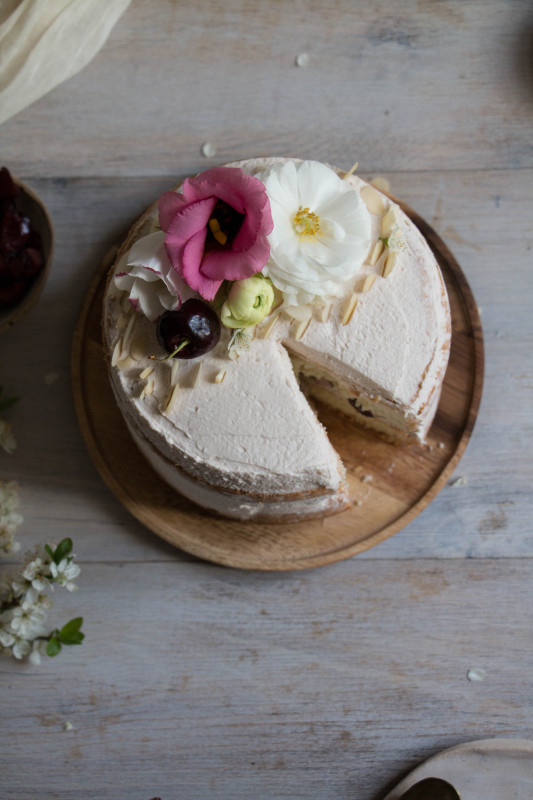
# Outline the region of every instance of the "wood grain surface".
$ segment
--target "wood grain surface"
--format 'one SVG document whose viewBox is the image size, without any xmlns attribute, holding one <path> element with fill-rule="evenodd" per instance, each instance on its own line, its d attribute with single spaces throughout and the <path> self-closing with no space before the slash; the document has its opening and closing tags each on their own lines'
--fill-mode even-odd
<svg viewBox="0 0 533 800">
<path fill-rule="evenodd" d="M 525 0 L 422 0 L 351 2 L 216 0 L 134 0 L 97 57 L 81 72 L 0 127 L 0 161 L 35 190 L 48 206 L 55 228 L 54 260 L 40 300 L 14 327 L 0 334 L 0 385 L 21 401 L 8 412 L 19 447 L 11 457 L 0 450 L 0 477 L 19 480 L 24 524 L 18 533 L 23 551 L 39 542 L 71 536 L 82 568 L 78 593 L 57 592 L 50 626 L 82 614 L 86 641 L 37 667 L 0 659 L 0 800 L 152 800 L 249 800 L 379 800 L 421 761 L 449 746 L 490 737 L 533 739 L 533 412 L 532 221 L 533 10 Z M 281 573 L 231 569 L 198 561 L 151 533 L 123 507 L 96 471 L 77 423 L 70 385 L 70 356 L 75 326 L 96 266 L 153 198 L 186 175 L 227 160 L 267 154 L 286 154 L 329 161 L 347 169 L 358 159 L 361 177 L 384 176 L 392 190 L 435 229 L 461 266 L 481 312 L 486 359 L 482 402 L 470 443 L 452 477 L 427 508 L 398 534 L 350 559 L 313 570 Z M 484 681 L 467 680 L 473 667 L 484 671 Z M 201 155 L 206 141 L 214 146 L 213 158 Z M 296 57 L 307 53 L 308 66 L 296 66 Z"/>
</svg>

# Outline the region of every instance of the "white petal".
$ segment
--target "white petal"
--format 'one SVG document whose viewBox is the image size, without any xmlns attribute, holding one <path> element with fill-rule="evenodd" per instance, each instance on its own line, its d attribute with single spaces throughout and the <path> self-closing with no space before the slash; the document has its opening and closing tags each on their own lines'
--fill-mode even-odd
<svg viewBox="0 0 533 800">
<path fill-rule="evenodd" d="M 332 169 L 321 163 L 312 161 L 304 161 L 297 165 L 298 189 L 298 206 L 304 208 L 308 207 L 313 212 L 318 213 L 321 206 L 342 189 L 342 181 Z"/>
<path fill-rule="evenodd" d="M 165 234 L 162 230 L 141 238 L 134 243 L 128 254 L 127 263 L 130 265 L 139 265 L 153 270 L 158 273 L 162 274 L 161 253 L 161 249 L 165 239 Z"/>
</svg>

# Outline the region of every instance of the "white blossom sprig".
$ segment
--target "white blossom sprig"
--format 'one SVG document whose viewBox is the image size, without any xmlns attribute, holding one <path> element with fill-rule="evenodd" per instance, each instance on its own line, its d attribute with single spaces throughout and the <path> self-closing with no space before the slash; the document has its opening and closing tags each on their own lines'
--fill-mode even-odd
<svg viewBox="0 0 533 800">
<path fill-rule="evenodd" d="M 19 499 L 19 487 L 17 481 L 8 481 L 0 480 L 0 551 L 7 554 L 19 552 L 20 545 L 15 539 L 15 534 L 23 521 L 23 517 L 18 513 Z"/>
<path fill-rule="evenodd" d="M 46 632 L 44 622 L 53 603 L 50 594 L 56 584 L 64 587 L 69 591 L 74 591 L 77 587 L 74 581 L 80 573 L 80 568 L 74 561 L 71 538 L 65 538 L 56 546 L 47 544 L 27 554 L 24 565 L 11 575 L 4 578 L 0 587 L 0 651 L 17 659 L 28 657 L 32 663 L 39 664 L 43 655 L 54 656 L 60 652 L 63 645 L 80 645 L 84 638 L 81 628 L 84 620 L 80 617 L 72 619 L 61 628 Z"/>
</svg>

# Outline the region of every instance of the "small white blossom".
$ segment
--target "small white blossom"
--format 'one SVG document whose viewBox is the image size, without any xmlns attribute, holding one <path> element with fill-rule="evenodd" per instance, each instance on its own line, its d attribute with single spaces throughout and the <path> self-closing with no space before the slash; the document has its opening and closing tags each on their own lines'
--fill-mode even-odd
<svg viewBox="0 0 533 800">
<path fill-rule="evenodd" d="M 0 551 L 7 553 L 12 553 L 17 552 L 20 548 L 19 544 L 15 540 L 15 534 L 23 521 L 23 517 L 17 512 L 19 501 L 19 489 L 18 484 L 14 481 L 4 481 L 0 480 Z"/>
<path fill-rule="evenodd" d="M 15 636 L 10 632 L 1 626 L 0 622 L 0 645 L 4 648 L 10 648 L 15 641 Z"/>
<path fill-rule="evenodd" d="M 59 585 L 64 587 L 69 591 L 73 591 L 77 589 L 76 585 L 73 581 L 80 573 L 80 568 L 69 559 L 65 557 L 58 565 L 53 562 L 50 565 L 50 570 L 53 578 Z"/>
<path fill-rule="evenodd" d="M 23 607 L 28 608 L 30 607 L 48 610 L 52 607 L 53 603 L 50 597 L 43 592 L 31 587 L 26 591 L 22 605 Z"/>
<path fill-rule="evenodd" d="M 41 657 L 47 654 L 46 653 L 47 641 L 42 639 L 38 639 L 33 641 L 31 654 L 30 652 L 29 657 L 29 661 L 34 665 L 39 665 L 41 662 Z"/>
<path fill-rule="evenodd" d="M 11 425 L 4 420 L 0 419 L 0 446 L 5 452 L 9 454 L 13 453 L 17 446 L 16 440 L 12 433 L 11 429 Z"/>
<path fill-rule="evenodd" d="M 26 604 L 23 602 L 21 606 L 17 606 L 10 611 L 11 618 L 8 624 L 8 630 L 14 634 L 27 639 L 32 639 L 44 632 L 42 628 L 42 623 L 46 617 L 46 611 Z"/>
<path fill-rule="evenodd" d="M 19 487 L 17 481 L 6 481 L 0 480 L 0 515 L 7 514 L 17 510 L 19 503 Z"/>
<path fill-rule="evenodd" d="M 250 349 L 252 338 L 252 333 L 246 329 L 240 328 L 235 330 L 228 344 L 229 358 L 233 360 L 237 359 L 241 355 L 242 355 Z"/>
<path fill-rule="evenodd" d="M 45 567 L 45 563 L 44 559 L 40 557 L 36 557 L 29 562 L 19 573 L 31 584 L 34 579 L 43 572 Z"/>
<path fill-rule="evenodd" d="M 29 654 L 31 650 L 31 644 L 26 640 L 22 638 L 17 638 L 17 639 L 11 648 L 12 655 L 19 660 L 23 658 Z"/>
<path fill-rule="evenodd" d="M 390 250 L 396 252 L 403 250 L 405 250 L 407 246 L 405 237 L 403 232 L 399 226 L 396 226 L 393 230 L 389 236 L 387 244 Z"/>
</svg>

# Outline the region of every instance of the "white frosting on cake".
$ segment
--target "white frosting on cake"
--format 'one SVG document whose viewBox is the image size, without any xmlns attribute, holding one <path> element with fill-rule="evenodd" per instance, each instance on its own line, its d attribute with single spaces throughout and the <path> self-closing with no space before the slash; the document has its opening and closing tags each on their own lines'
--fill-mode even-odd
<svg viewBox="0 0 533 800">
<path fill-rule="evenodd" d="M 289 519 L 331 513 L 347 506 L 344 470 L 322 427 L 301 391 L 287 352 L 294 353 L 309 366 L 309 374 L 333 376 L 332 384 L 322 397 L 351 412 L 362 422 L 392 435 L 423 439 L 434 415 L 449 353 L 450 314 L 442 277 L 428 245 L 410 220 L 399 211 L 398 224 L 406 246 L 398 252 L 394 269 L 388 277 L 381 277 L 382 263 L 364 265 L 343 298 L 333 300 L 328 321 L 321 321 L 322 309 L 312 307 L 310 324 L 294 338 L 298 324 L 281 307 L 275 326 L 262 338 L 271 326 L 272 314 L 259 324 L 251 348 L 236 360 L 229 360 L 227 347 L 232 332 L 224 329 L 218 346 L 199 359 L 181 361 L 174 376 L 178 388 L 172 387 L 172 363 L 149 360 L 150 353 L 161 353 L 155 337 L 155 324 L 139 313 L 126 313 L 122 294 L 110 279 L 105 299 L 104 328 L 109 356 L 114 353 L 110 374 L 118 405 L 141 451 L 169 484 L 202 506 L 236 518 Z M 129 238 L 122 255 L 126 255 L 133 242 L 151 231 L 156 211 L 153 207 Z M 236 165 L 255 175 L 279 159 L 257 159 Z M 381 218 L 371 215 L 371 249 L 380 234 Z M 355 413 L 349 399 L 359 398 L 358 406 L 373 410 L 374 420 Z M 346 325 L 345 309 L 355 290 L 358 294 L 356 310 Z M 358 191 L 367 184 L 355 177 L 349 177 L 350 184 Z M 368 291 L 361 291 L 368 275 L 377 276 Z M 113 271 L 123 271 L 124 256 Z M 385 209 L 391 203 L 383 196 Z M 139 377 L 151 368 L 150 376 Z"/>
</svg>

